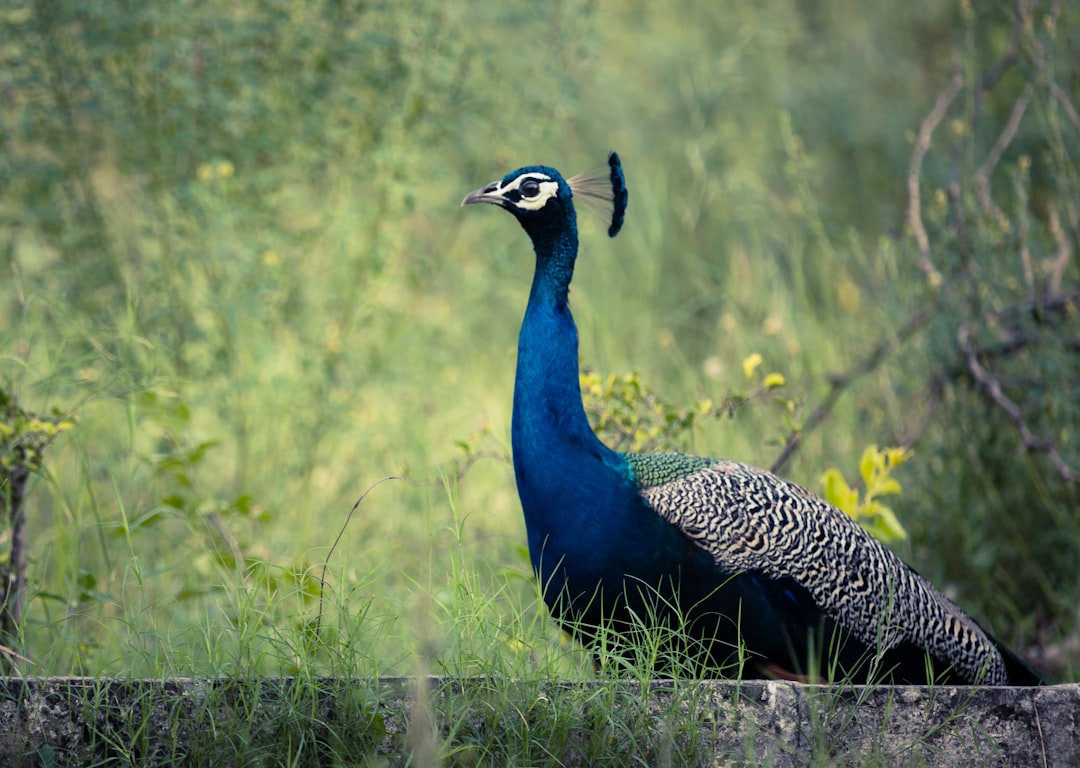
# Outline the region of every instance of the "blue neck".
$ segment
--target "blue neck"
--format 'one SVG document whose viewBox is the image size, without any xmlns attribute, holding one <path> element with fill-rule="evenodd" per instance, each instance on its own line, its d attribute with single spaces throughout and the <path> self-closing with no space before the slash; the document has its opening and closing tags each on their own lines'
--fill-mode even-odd
<svg viewBox="0 0 1080 768">
<path fill-rule="evenodd" d="M 577 546 L 596 538 L 587 534 L 591 529 L 603 537 L 601 510 L 620 508 L 609 496 L 625 491 L 630 485 L 619 481 L 630 476 L 625 461 L 596 437 L 589 424 L 581 400 L 578 363 L 578 335 L 567 300 L 577 249 L 577 234 L 572 217 L 561 227 L 549 231 L 531 232 L 536 253 L 536 270 L 519 340 L 512 427 L 512 445 L 516 479 L 524 513 L 533 567 L 545 578 L 553 572 L 556 558 L 587 560 L 588 552 L 576 553 Z"/>
<path fill-rule="evenodd" d="M 569 287 L 577 251 L 577 234 L 572 219 L 568 225 L 556 231 L 534 235 L 536 266 L 529 299 L 519 337 L 513 416 L 512 439 L 515 456 L 531 456 L 535 462 L 551 458 L 536 454 L 537 450 L 564 454 L 568 451 L 609 452 L 594 434 L 588 422 L 581 400 L 578 361 L 578 333 L 568 305 Z"/>
</svg>

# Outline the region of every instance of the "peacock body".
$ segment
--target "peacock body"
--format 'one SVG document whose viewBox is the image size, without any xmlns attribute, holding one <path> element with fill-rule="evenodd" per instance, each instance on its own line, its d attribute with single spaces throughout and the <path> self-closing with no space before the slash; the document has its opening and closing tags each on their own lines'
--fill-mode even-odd
<svg viewBox="0 0 1080 768">
<path fill-rule="evenodd" d="M 553 167 L 528 165 L 468 195 L 462 204 L 493 203 L 513 213 L 531 239 L 537 262 L 519 338 L 512 421 L 513 466 L 527 529 L 530 558 L 551 614 L 585 645 L 606 646 L 632 658 L 649 651 L 661 672 L 751 677 L 771 676 L 924 683 L 1039 684 L 1039 675 L 841 511 L 802 488 L 765 471 L 736 462 L 677 454 L 623 454 L 608 448 L 591 430 L 581 400 L 578 363 L 578 336 L 567 298 L 579 247 L 574 195 L 596 198 L 612 205 L 611 237 L 621 229 L 628 193 L 618 156 L 612 152 L 605 173 L 564 179 Z"/>
</svg>

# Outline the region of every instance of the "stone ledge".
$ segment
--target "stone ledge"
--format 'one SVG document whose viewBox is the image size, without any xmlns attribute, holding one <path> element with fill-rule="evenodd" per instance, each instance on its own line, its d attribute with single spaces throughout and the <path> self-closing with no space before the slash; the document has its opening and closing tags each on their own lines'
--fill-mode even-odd
<svg viewBox="0 0 1080 768">
<path fill-rule="evenodd" d="M 505 744 L 507 731 L 519 730 L 525 749 L 538 740 L 534 762 L 589 766 L 608 742 L 594 734 L 619 719 L 618 735 L 632 734 L 636 744 L 617 746 L 642 759 L 674 764 L 690 761 L 705 765 L 762 764 L 791 767 L 834 761 L 847 765 L 888 761 L 898 765 L 1080 766 L 1080 684 L 1032 688 L 910 687 L 824 687 L 777 681 L 629 682 L 530 682 L 475 678 L 294 679 L 280 678 L 134 680 L 77 678 L 0 678 L 0 766 L 113 764 L 168 765 L 274 764 L 274 752 L 305 741 L 333 757 L 346 753 L 392 764 L 404 763 L 412 750 L 424 748 L 417 723 L 435 723 L 439 733 L 427 736 L 429 744 L 452 745 L 457 755 L 473 752 L 480 764 L 493 764 L 500 752 L 487 746 L 493 740 Z M 555 721 L 563 723 L 559 741 L 543 741 Z"/>
</svg>

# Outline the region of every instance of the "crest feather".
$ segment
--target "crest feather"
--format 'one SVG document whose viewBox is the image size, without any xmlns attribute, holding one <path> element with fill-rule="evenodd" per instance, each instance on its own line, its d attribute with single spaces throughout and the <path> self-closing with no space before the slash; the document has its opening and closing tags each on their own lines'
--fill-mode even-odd
<svg viewBox="0 0 1080 768">
<path fill-rule="evenodd" d="M 591 169 L 566 180 L 575 196 L 580 196 L 584 202 L 606 216 L 610 214 L 609 236 L 614 237 L 622 227 L 628 202 L 628 192 L 618 153 L 612 151 L 609 156 L 607 166 Z"/>
</svg>

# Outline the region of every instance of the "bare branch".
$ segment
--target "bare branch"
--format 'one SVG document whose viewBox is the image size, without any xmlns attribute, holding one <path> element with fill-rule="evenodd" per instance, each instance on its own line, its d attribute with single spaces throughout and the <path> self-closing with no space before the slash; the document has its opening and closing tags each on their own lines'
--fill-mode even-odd
<svg viewBox="0 0 1080 768">
<path fill-rule="evenodd" d="M 975 173 L 975 185 L 980 202 L 994 217 L 1003 231 L 1009 228 L 1009 220 L 992 199 L 990 188 L 990 177 L 1005 151 L 1014 139 L 1033 92 L 1032 85 L 1028 83 L 1019 97 L 1015 101 L 1009 118 L 1004 128 L 997 138 L 983 163 Z"/>
<path fill-rule="evenodd" d="M 904 343 L 922 328 L 933 314 L 924 308 L 914 313 L 896 335 L 880 342 L 871 352 L 845 372 L 830 377 L 830 390 L 810 414 L 804 423 L 789 433 L 780 454 L 770 467 L 771 472 L 777 472 L 794 453 L 801 441 L 802 435 L 815 428 L 831 414 L 832 409 L 843 393 L 854 381 L 878 368 L 892 351 Z"/>
<path fill-rule="evenodd" d="M 1051 265 L 1048 290 L 1051 295 L 1056 295 L 1060 293 L 1065 270 L 1071 261 L 1072 249 L 1068 237 L 1061 224 L 1060 217 L 1057 205 L 1049 205 L 1049 228 L 1057 246 L 1057 253 Z"/>
<path fill-rule="evenodd" d="M 999 326 L 1015 323 L 1025 315 L 1030 315 L 1036 322 L 1043 323 L 1048 321 L 1050 314 L 1063 316 L 1075 311 L 1077 306 L 1080 302 L 1080 288 L 1072 287 L 1065 291 L 1049 292 L 1038 298 L 1029 298 L 1021 304 L 1015 305 L 987 314 L 995 320 L 995 324 Z"/>
<path fill-rule="evenodd" d="M 1058 100 L 1074 128 L 1080 131 L 1080 116 L 1071 101 L 1070 97 L 1053 81 L 1048 79 L 1048 86 L 1053 96 Z"/>
<path fill-rule="evenodd" d="M 1066 463 L 1058 453 L 1052 441 L 1040 438 L 1032 433 L 1019 406 L 1005 394 L 999 380 L 981 364 L 978 353 L 972 340 L 972 332 L 969 326 L 963 324 L 957 328 L 957 339 L 965 358 L 968 369 L 975 380 L 985 392 L 992 402 L 1005 412 L 1020 435 L 1024 451 L 1028 453 L 1040 452 L 1045 453 L 1061 478 L 1067 482 L 1075 482 L 1080 479 L 1080 473 Z"/>
<path fill-rule="evenodd" d="M 1025 6 L 1024 0 L 1015 0 L 1015 18 L 1006 51 L 998 62 L 983 72 L 978 81 L 973 95 L 972 124 L 973 132 L 977 129 L 981 119 L 983 97 L 997 82 L 1005 73 L 1015 65 L 1019 57 L 1019 44 L 1024 27 L 1024 22 L 1030 12 Z"/>
<path fill-rule="evenodd" d="M 922 161 L 929 150 L 933 133 L 944 118 L 949 108 L 964 85 L 963 74 L 957 69 L 949 83 L 938 95 L 932 110 L 921 122 L 916 142 L 912 153 L 907 180 L 909 204 L 907 214 L 907 219 L 916 240 L 920 254 L 918 265 L 932 284 L 940 283 L 941 277 L 933 262 L 928 235 L 921 218 L 920 179 Z"/>
<path fill-rule="evenodd" d="M 1034 32 L 1029 32 L 1034 53 L 1034 62 L 1041 78 L 1046 84 L 1050 92 L 1059 103 L 1075 129 L 1080 131 L 1080 117 L 1068 94 L 1059 86 L 1049 73 L 1046 63 L 1046 55 L 1045 48 L 1039 41 Z M 1051 25 L 1056 25 L 1062 10 L 1060 0 L 1055 0 L 1048 15 L 1048 20 Z"/>
<path fill-rule="evenodd" d="M 1017 201 L 1017 211 L 1019 252 L 1025 284 L 1031 297 L 1037 296 L 1034 265 L 1029 246 L 1029 219 L 1027 190 L 1024 185 L 1021 174 L 1013 174 L 1013 180 L 1014 190 Z"/>
<path fill-rule="evenodd" d="M 911 428 L 905 428 L 905 433 L 897 441 L 898 446 L 904 448 L 911 448 L 916 445 L 929 425 L 933 422 L 933 418 L 941 404 L 944 385 L 945 376 L 939 372 L 931 378 L 922 399 L 923 410 L 915 422 L 915 426 Z"/>
<path fill-rule="evenodd" d="M 991 89 L 1004 73 L 1015 64 L 1018 58 L 1019 41 L 1024 25 L 1024 21 L 1029 14 L 1029 10 L 1025 6 L 1023 0 L 1016 0 L 1016 19 L 1010 37 L 1006 52 L 996 64 L 984 72 L 978 82 L 977 91 L 981 94 Z"/>
</svg>

